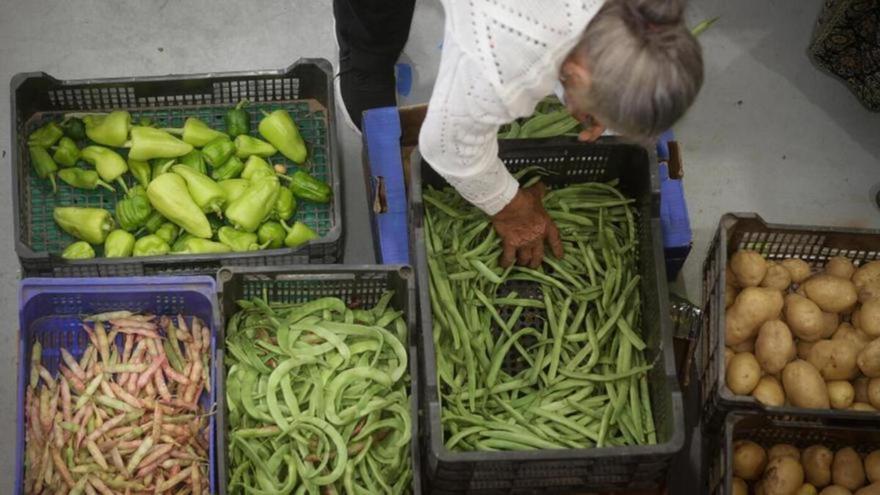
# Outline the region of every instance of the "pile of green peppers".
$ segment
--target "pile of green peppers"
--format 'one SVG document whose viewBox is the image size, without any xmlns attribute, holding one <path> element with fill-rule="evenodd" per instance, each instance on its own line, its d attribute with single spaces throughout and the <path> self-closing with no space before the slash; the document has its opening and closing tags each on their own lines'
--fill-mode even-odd
<svg viewBox="0 0 880 495">
<path fill-rule="evenodd" d="M 225 129 L 215 129 L 196 117 L 187 117 L 182 128 L 159 128 L 146 118 L 133 123 L 131 113 L 120 109 L 104 114 L 67 114 L 62 122 L 50 121 L 29 134 L 27 143 L 31 167 L 38 178 L 49 181 L 53 191 L 57 191 L 56 177 L 71 188 L 89 190 L 103 188 L 118 194 L 114 212 L 101 208 L 67 205 L 56 205 L 52 216 L 59 227 L 76 239 L 60 255 L 66 259 L 89 259 L 100 255 L 95 246 L 103 247 L 103 257 L 158 256 L 169 254 L 208 254 L 299 247 L 319 236 L 312 228 L 295 218 L 298 201 L 329 203 L 332 193 L 330 186 L 298 168 L 288 176 L 287 167 L 267 161 L 279 153 L 299 166 L 306 163 L 308 149 L 297 126 L 286 110 L 264 111 L 255 131 L 252 127 L 245 101 L 229 109 L 224 119 Z"/>
</svg>

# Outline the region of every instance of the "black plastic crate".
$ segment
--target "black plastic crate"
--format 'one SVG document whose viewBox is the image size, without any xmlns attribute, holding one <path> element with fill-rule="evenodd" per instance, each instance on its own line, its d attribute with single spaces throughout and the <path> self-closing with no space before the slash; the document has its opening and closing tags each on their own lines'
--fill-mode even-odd
<svg viewBox="0 0 880 495">
<path fill-rule="evenodd" d="M 412 438 L 410 445 L 413 477 L 412 494 L 419 495 L 423 492 L 420 450 L 420 388 L 422 384 L 418 366 L 419 357 L 416 346 L 419 336 L 415 290 L 415 274 L 408 265 L 303 265 L 280 268 L 266 267 L 253 268 L 241 267 L 228 267 L 217 271 L 218 297 L 224 324 L 218 347 L 217 369 L 215 375 L 221 384 L 221 390 L 225 390 L 225 323 L 238 311 L 237 300 L 265 296 L 269 302 L 295 303 L 304 302 L 321 297 L 338 297 L 347 302 L 368 306 L 374 305 L 386 290 L 394 290 L 394 296 L 388 306 L 404 312 L 410 340 L 408 344 L 410 381 Z M 226 398 L 224 393 L 218 400 L 217 446 L 218 456 L 217 476 L 221 494 L 226 495 L 228 479 Z"/>
<path fill-rule="evenodd" d="M 777 444 L 790 444 L 802 450 L 812 445 L 821 444 L 833 451 L 846 447 L 851 447 L 859 453 L 863 455 L 880 448 L 880 428 L 865 429 L 847 426 L 830 427 L 820 421 L 810 421 L 805 418 L 796 422 L 784 416 L 769 415 L 752 411 L 745 411 L 728 414 L 723 423 L 723 430 L 713 437 L 707 437 L 709 458 L 705 460 L 707 472 L 706 481 L 708 485 L 703 492 L 709 495 L 732 495 L 731 483 L 733 475 L 732 456 L 734 442 L 740 440 L 751 440 L 762 446 L 765 450 Z"/>
<path fill-rule="evenodd" d="M 727 258 L 739 249 L 755 250 L 770 260 L 781 260 L 787 258 L 799 258 L 814 266 L 823 266 L 826 260 L 835 256 L 845 256 L 858 265 L 880 258 L 880 231 L 829 227 L 768 224 L 756 213 L 728 213 L 722 217 L 703 266 L 702 327 L 696 358 L 700 380 L 701 394 L 700 398 L 704 408 L 703 427 L 710 432 L 718 430 L 727 412 L 752 409 L 765 411 L 769 414 L 812 417 L 832 421 L 862 420 L 880 421 L 880 415 L 870 412 L 824 409 L 808 409 L 793 407 L 770 407 L 761 404 L 751 397 L 734 395 L 726 386 L 724 361 L 725 309 L 725 290 Z"/>
<path fill-rule="evenodd" d="M 343 241 L 341 173 L 335 127 L 335 103 L 330 62 L 320 59 L 303 59 L 282 70 L 88 80 L 60 81 L 44 73 L 25 73 L 14 76 L 11 82 L 11 154 L 16 251 L 26 276 L 58 277 L 133 276 L 161 274 L 214 274 L 222 266 L 258 266 L 340 262 L 343 254 Z M 309 149 L 310 173 L 331 185 L 334 195 L 329 205 L 301 202 L 296 218 L 310 225 L 321 237 L 298 249 L 285 248 L 244 253 L 189 255 L 170 255 L 150 257 L 78 260 L 63 260 L 59 253 L 74 239 L 59 229 L 52 220 L 52 208 L 57 205 L 95 206 L 113 211 L 117 194 L 101 189 L 90 191 L 72 188 L 58 180 L 58 193 L 53 195 L 48 182 L 37 178 L 31 169 L 26 143 L 27 135 L 40 124 L 69 112 L 105 112 L 114 109 L 130 110 L 134 120 L 144 116 L 165 127 L 180 127 L 187 116 L 196 116 L 216 127 L 227 110 L 243 99 L 248 99 L 254 134 L 261 110 L 287 109 L 297 123 Z"/>
<path fill-rule="evenodd" d="M 418 275 L 422 336 L 425 420 L 425 474 L 434 493 L 504 494 L 518 493 L 565 493 L 592 491 L 655 490 L 664 485 L 671 460 L 682 447 L 684 440 L 683 406 L 675 371 L 669 306 L 659 218 L 659 178 L 650 152 L 640 147 L 621 143 L 615 139 L 604 139 L 593 145 L 575 144 L 557 139 L 501 141 L 499 157 L 512 172 L 531 165 L 543 166 L 551 174 L 543 180 L 550 188 L 573 183 L 619 179 L 622 193 L 635 199 L 638 216 L 640 290 L 644 307 L 642 317 L 648 362 L 658 357 L 658 364 L 647 374 L 658 443 L 646 446 L 497 452 L 454 452 L 445 448 L 436 374 L 426 250 L 424 241 L 422 190 L 423 186 L 443 187 L 447 183 L 426 163 L 416 158 L 411 173 L 412 220 L 414 227 L 414 248 Z"/>
</svg>

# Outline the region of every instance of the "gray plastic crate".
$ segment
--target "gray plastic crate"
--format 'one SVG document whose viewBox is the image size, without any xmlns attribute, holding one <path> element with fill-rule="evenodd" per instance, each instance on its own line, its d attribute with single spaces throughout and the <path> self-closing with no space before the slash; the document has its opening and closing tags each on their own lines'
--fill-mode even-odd
<svg viewBox="0 0 880 495">
<path fill-rule="evenodd" d="M 222 266 L 257 266 L 340 262 L 343 254 L 343 189 L 335 126 L 335 107 L 332 66 L 323 59 L 303 59 L 282 70 L 63 81 L 42 73 L 25 73 L 14 76 L 11 82 L 11 154 L 16 251 L 26 276 L 58 277 L 133 276 L 161 274 L 214 274 Z M 40 180 L 32 172 L 26 145 L 27 135 L 40 124 L 69 112 L 105 112 L 114 109 L 128 109 L 135 119 L 147 117 L 165 127 L 180 127 L 187 116 L 196 116 L 221 129 L 223 113 L 242 99 L 248 99 L 254 135 L 261 110 L 287 109 L 297 123 L 308 147 L 311 164 L 309 172 L 330 184 L 334 194 L 330 203 L 325 205 L 301 201 L 297 217 L 315 229 L 321 237 L 298 249 L 285 248 L 244 253 L 197 255 L 169 255 L 152 257 L 78 260 L 64 260 L 59 256 L 63 248 L 74 239 L 59 229 L 52 220 L 52 208 L 57 205 L 96 206 L 113 210 L 118 194 L 104 190 L 86 191 L 72 188 L 58 180 L 58 194 L 52 194 L 47 181 Z"/>
</svg>

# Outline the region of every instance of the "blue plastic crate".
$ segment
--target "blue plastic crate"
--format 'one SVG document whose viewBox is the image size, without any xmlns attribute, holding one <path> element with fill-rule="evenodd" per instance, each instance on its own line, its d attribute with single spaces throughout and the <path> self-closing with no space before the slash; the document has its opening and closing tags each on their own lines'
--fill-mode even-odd
<svg viewBox="0 0 880 495">
<path fill-rule="evenodd" d="M 31 348 L 36 340 L 43 346 L 42 363 L 53 375 L 58 373 L 61 347 L 66 348 L 76 359 L 81 356 L 90 341 L 81 327 L 81 317 L 85 315 L 118 310 L 172 315 L 181 314 L 198 317 L 210 327 L 212 364 L 216 358 L 216 340 L 221 328 L 214 278 L 202 276 L 195 277 L 74 278 L 63 279 L 35 278 L 22 280 L 19 290 L 19 358 L 16 447 L 16 495 L 23 493 L 25 431 L 24 407 L 26 386 L 29 378 Z M 209 457 L 209 480 L 211 493 L 216 493 L 215 458 L 215 423 L 212 415 L 208 425 Z M 211 393 L 203 392 L 201 404 L 208 409 L 215 403 L 218 393 L 216 376 L 211 376 Z M 122 339 L 116 341 L 121 351 Z"/>
</svg>

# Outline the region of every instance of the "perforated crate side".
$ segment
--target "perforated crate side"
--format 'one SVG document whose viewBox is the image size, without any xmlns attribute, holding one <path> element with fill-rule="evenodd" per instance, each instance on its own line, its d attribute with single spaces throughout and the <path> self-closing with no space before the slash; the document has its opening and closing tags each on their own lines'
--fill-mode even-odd
<svg viewBox="0 0 880 495">
<path fill-rule="evenodd" d="M 821 267 L 830 257 L 843 256 L 851 259 L 857 266 L 880 258 L 880 231 L 875 230 L 812 226 L 769 224 L 755 213 L 728 213 L 722 217 L 703 265 L 703 326 L 698 347 L 698 363 L 700 376 L 701 400 L 704 405 L 704 430 L 719 431 L 726 412 L 745 409 L 765 410 L 774 414 L 811 417 L 829 421 L 876 421 L 876 413 L 842 410 L 763 406 L 750 397 L 733 395 L 725 384 L 724 353 L 725 269 L 730 255 L 741 249 L 755 250 L 770 260 L 793 258 L 803 259 L 814 267 Z"/>
</svg>

